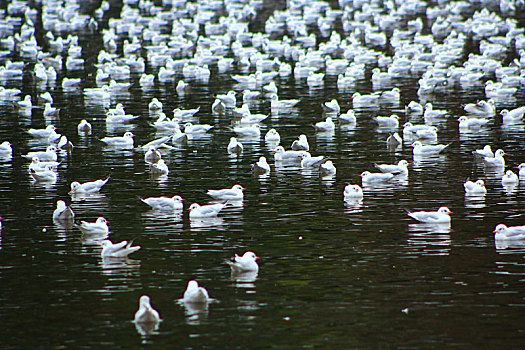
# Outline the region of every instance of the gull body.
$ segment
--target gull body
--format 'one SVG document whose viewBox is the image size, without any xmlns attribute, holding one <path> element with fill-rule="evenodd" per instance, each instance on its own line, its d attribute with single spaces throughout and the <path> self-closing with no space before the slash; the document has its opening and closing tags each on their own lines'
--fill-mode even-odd
<svg viewBox="0 0 525 350">
<path fill-rule="evenodd" d="M 133 253 L 137 251 L 142 248 L 139 246 L 132 246 L 132 242 L 122 241 L 118 243 L 113 243 L 109 240 L 103 240 L 102 243 L 102 247 L 101 256 L 107 258 L 124 258 Z"/>
<path fill-rule="evenodd" d="M 236 254 L 235 255 L 230 262 L 230 260 L 225 261 L 230 267 L 233 272 L 237 273 L 254 272 L 258 272 L 259 268 L 257 262 L 258 258 L 255 253 L 249 251 L 240 256 Z"/>
<path fill-rule="evenodd" d="M 102 187 L 106 184 L 109 179 L 109 177 L 104 180 L 101 179 L 94 181 L 82 183 L 75 181 L 71 183 L 71 189 L 70 194 L 82 193 L 86 193 L 87 194 L 99 192 Z"/>
<path fill-rule="evenodd" d="M 181 301 L 187 303 L 207 303 L 211 300 L 207 291 L 204 287 L 199 286 L 197 281 L 191 279 L 188 284 Z"/>
<path fill-rule="evenodd" d="M 207 194 L 217 200 L 238 200 L 243 199 L 244 193 L 245 188 L 240 185 L 236 184 L 232 188 L 228 189 L 210 190 L 207 191 Z"/>
<path fill-rule="evenodd" d="M 452 212 L 446 207 L 441 207 L 436 211 L 426 211 L 408 212 L 408 216 L 409 216 L 416 220 L 420 222 L 433 224 L 450 223 L 451 219 L 449 215 Z"/>
<path fill-rule="evenodd" d="M 498 224 L 495 228 L 494 232 L 496 240 L 521 240 L 525 239 L 525 225 L 521 226 L 507 226 L 504 224 Z"/>
<path fill-rule="evenodd" d="M 178 195 L 174 195 L 173 197 L 157 197 L 141 198 L 141 201 L 150 206 L 154 210 L 170 211 L 179 210 L 183 210 L 183 201 L 182 197 Z"/>
<path fill-rule="evenodd" d="M 395 175 L 400 174 L 404 174 L 404 175 L 408 174 L 408 167 L 409 163 L 405 160 L 401 160 L 396 164 L 374 164 L 376 168 L 380 170 L 383 173 L 391 173 Z"/>
<path fill-rule="evenodd" d="M 197 203 L 193 203 L 188 209 L 191 213 L 189 215 L 190 219 L 195 218 L 202 218 L 213 217 L 217 216 L 220 211 L 225 207 L 227 203 L 221 203 L 206 205 L 202 205 L 202 206 Z"/>
<path fill-rule="evenodd" d="M 468 196 L 482 196 L 486 194 L 487 192 L 484 182 L 482 179 L 478 179 L 476 182 L 468 181 L 465 182 L 464 185 L 465 194 Z"/>
<path fill-rule="evenodd" d="M 134 322 L 139 323 L 158 323 L 161 321 L 159 313 L 151 306 L 150 301 L 150 297 L 146 295 L 142 295 L 139 300 L 139 308 L 136 312 L 134 316 Z"/>
</svg>

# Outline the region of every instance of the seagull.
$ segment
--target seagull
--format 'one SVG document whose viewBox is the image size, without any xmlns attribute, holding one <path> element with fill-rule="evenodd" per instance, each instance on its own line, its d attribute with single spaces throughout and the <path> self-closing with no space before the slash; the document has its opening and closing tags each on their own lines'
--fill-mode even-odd
<svg viewBox="0 0 525 350">
<path fill-rule="evenodd" d="M 163 159 L 161 159 L 154 163 L 150 164 L 150 169 L 151 175 L 156 176 L 161 176 L 166 175 L 169 173 L 169 169 L 167 165 Z"/>
<path fill-rule="evenodd" d="M 448 215 L 452 213 L 449 208 L 445 207 L 441 207 L 436 211 L 426 211 L 408 212 L 408 216 L 409 216 L 416 220 L 420 222 L 433 224 L 446 223 L 450 223 L 451 217 Z"/>
<path fill-rule="evenodd" d="M 323 156 L 314 156 L 316 157 L 311 156 L 311 154 L 305 151 L 298 151 L 301 152 L 300 159 L 301 157 L 301 168 L 305 168 L 316 167 L 320 165 L 325 159 L 325 157 Z"/>
<path fill-rule="evenodd" d="M 57 173 L 55 172 L 53 167 L 49 165 L 46 165 L 44 169 L 40 170 L 30 170 L 30 175 L 38 182 L 55 182 L 57 179 Z"/>
<path fill-rule="evenodd" d="M 434 155 L 438 154 L 444 150 L 444 149 L 450 145 L 450 144 L 445 145 L 441 144 L 435 145 L 422 145 L 420 141 L 416 141 L 410 146 L 413 147 L 413 155 L 416 156 L 421 156 Z"/>
<path fill-rule="evenodd" d="M 476 182 L 468 181 L 467 180 L 464 184 L 465 194 L 468 196 L 481 196 L 485 195 L 487 191 L 483 180 L 479 178 Z"/>
<path fill-rule="evenodd" d="M 100 140 L 106 144 L 106 145 L 114 147 L 118 147 L 133 148 L 134 142 L 133 137 L 135 136 L 133 133 L 129 132 L 125 132 L 123 136 L 111 137 L 105 137 Z"/>
<path fill-rule="evenodd" d="M 378 124 L 381 127 L 397 128 L 399 125 L 399 118 L 397 115 L 393 114 L 388 117 L 384 116 L 378 116 L 374 118 L 373 118 Z"/>
<path fill-rule="evenodd" d="M 338 102 L 336 99 L 332 99 L 332 100 L 323 104 L 323 109 L 328 112 L 339 113 L 340 111 L 340 107 Z"/>
<path fill-rule="evenodd" d="M 58 135 L 56 132 L 56 127 L 53 125 L 48 125 L 46 128 L 42 129 L 34 129 L 32 128 L 27 131 L 31 136 L 39 138 L 48 138 L 52 136 L 53 135 Z"/>
<path fill-rule="evenodd" d="M 355 115 L 355 111 L 351 109 L 344 113 L 339 115 L 339 117 L 338 117 L 341 124 L 355 124 L 357 121 L 357 119 Z"/>
<path fill-rule="evenodd" d="M 59 200 L 58 199 L 56 208 L 53 213 L 53 220 L 56 221 L 72 221 L 74 218 L 74 213 L 71 208 L 67 206 L 65 202 L 63 200 Z"/>
<path fill-rule="evenodd" d="M 226 94 L 220 94 L 215 97 L 220 100 L 224 105 L 227 108 L 234 108 L 236 104 L 236 92 L 232 90 L 231 90 Z"/>
<path fill-rule="evenodd" d="M 362 179 L 362 184 L 369 183 L 374 183 L 385 182 L 391 180 L 394 176 L 394 174 L 390 173 L 370 173 L 369 171 L 365 171 L 359 175 Z"/>
<path fill-rule="evenodd" d="M 291 146 L 291 149 L 295 151 L 299 151 L 303 150 L 305 151 L 309 151 L 309 144 L 306 135 L 302 134 L 297 138 L 299 139 L 295 140 L 294 140 Z"/>
<path fill-rule="evenodd" d="M 234 132 L 243 136 L 254 136 L 259 137 L 260 135 L 260 125 L 258 124 L 252 124 L 254 125 L 242 126 L 237 126 L 233 128 Z"/>
<path fill-rule="evenodd" d="M 390 135 L 389 136 L 386 141 L 388 149 L 389 148 L 396 148 L 400 145 L 402 145 L 403 141 L 397 132 L 394 133 Z"/>
<path fill-rule="evenodd" d="M 316 123 L 314 126 L 316 129 L 316 130 L 321 132 L 326 131 L 332 131 L 335 129 L 335 125 L 331 117 L 326 117 L 325 121 L 321 121 Z"/>
<path fill-rule="evenodd" d="M 521 163 L 517 168 L 519 169 L 518 176 L 519 174 L 519 179 L 525 179 L 525 163 Z"/>
<path fill-rule="evenodd" d="M 12 149 L 11 144 L 9 141 L 5 141 L 0 144 L 0 156 L 7 157 L 5 156 L 10 156 L 12 153 Z"/>
<path fill-rule="evenodd" d="M 52 169 L 56 169 L 61 163 L 54 161 L 40 161 L 40 159 L 36 156 L 32 158 L 32 161 L 29 166 L 29 172 L 36 171 L 41 171 L 45 170 L 49 167 L 48 166 Z"/>
<path fill-rule="evenodd" d="M 243 147 L 242 143 L 239 142 L 236 137 L 232 137 L 231 136 L 230 141 L 227 147 L 227 152 L 230 154 L 241 154 L 243 151 Z"/>
<path fill-rule="evenodd" d="M 294 160 L 297 161 L 301 159 L 300 157 L 301 155 L 304 151 L 297 151 L 289 150 L 285 151 L 285 149 L 281 146 L 277 146 L 274 150 L 274 159 L 277 161 L 290 161 Z"/>
<path fill-rule="evenodd" d="M 208 189 L 207 194 L 217 200 L 239 200 L 243 199 L 244 193 L 242 192 L 246 189 L 240 185 L 236 184 L 230 189 L 209 190 Z"/>
<path fill-rule="evenodd" d="M 209 296 L 207 290 L 203 287 L 198 286 L 198 281 L 192 280 L 188 282 L 187 288 L 184 293 L 183 297 L 180 301 L 187 303 L 207 303 L 212 300 Z"/>
<path fill-rule="evenodd" d="M 195 218 L 200 218 L 215 217 L 227 204 L 227 202 L 221 203 L 206 205 L 200 205 L 197 203 L 192 203 L 188 209 L 190 212 L 190 219 Z"/>
<path fill-rule="evenodd" d="M 525 225 L 521 226 L 512 226 L 508 227 L 504 224 L 498 224 L 493 232 L 495 233 L 495 240 L 520 240 L 525 239 Z"/>
<path fill-rule="evenodd" d="M 469 129 L 478 129 L 488 123 L 490 120 L 486 118 L 481 118 L 475 117 L 467 118 L 466 116 L 462 116 L 457 120 L 459 123 L 459 128 L 460 130 Z"/>
<path fill-rule="evenodd" d="M 72 182 L 70 186 L 71 188 L 70 194 L 83 193 L 89 194 L 99 192 L 100 189 L 106 184 L 109 179 L 109 177 L 104 180 L 101 179 L 94 181 L 83 183 L 82 184 L 76 181 Z"/>
<path fill-rule="evenodd" d="M 242 256 L 235 254 L 231 261 L 226 259 L 226 262 L 234 273 L 258 272 L 259 268 L 257 261 L 259 258 L 256 254 L 250 251 L 246 251 Z"/>
<path fill-rule="evenodd" d="M 495 115 L 495 105 L 493 100 L 491 98 L 487 101 L 482 100 L 475 104 L 474 103 L 470 103 L 464 106 L 464 110 L 469 114 L 479 116 L 486 116 L 490 117 Z"/>
<path fill-rule="evenodd" d="M 77 129 L 78 134 L 83 135 L 90 135 L 92 132 L 92 128 L 91 124 L 84 119 L 78 124 Z"/>
<path fill-rule="evenodd" d="M 148 107 L 150 112 L 158 112 L 162 111 L 163 105 L 157 98 L 153 98 L 151 102 L 149 103 Z"/>
<path fill-rule="evenodd" d="M 517 174 L 516 174 L 511 170 L 507 170 L 503 176 L 501 180 L 502 185 L 509 185 L 516 184 L 519 182 L 519 178 Z"/>
<path fill-rule="evenodd" d="M 145 162 L 151 164 L 156 163 L 162 158 L 161 154 L 156 148 L 154 145 L 150 145 L 148 148 L 148 149 L 144 156 Z"/>
<path fill-rule="evenodd" d="M 484 157 L 488 157 L 493 158 L 494 156 L 494 154 L 492 150 L 490 145 L 485 145 L 483 149 L 477 149 L 472 153 L 476 156 Z"/>
<path fill-rule="evenodd" d="M 194 124 L 190 122 L 188 122 L 184 124 L 184 132 L 188 134 L 206 133 L 207 132 L 214 127 L 214 126 L 207 124 Z"/>
<path fill-rule="evenodd" d="M 509 111 L 510 110 L 505 109 L 500 112 L 502 116 L 503 125 L 504 124 L 508 124 L 519 123 L 523 121 L 523 117 L 525 113 L 525 106 L 521 106 L 519 107 L 514 109 Z"/>
<path fill-rule="evenodd" d="M 57 155 L 57 150 L 56 146 L 52 145 L 51 145 L 46 148 L 46 151 L 40 151 L 30 152 L 27 154 L 22 157 L 24 157 L 30 159 L 34 159 L 32 158 L 37 157 L 42 161 L 57 161 L 58 156 Z"/>
<path fill-rule="evenodd" d="M 142 248 L 139 246 L 132 246 L 132 242 L 122 241 L 118 243 L 113 243 L 109 240 L 103 240 L 102 243 L 102 247 L 101 256 L 105 258 L 124 258 L 128 256 L 128 255 L 137 251 Z"/>
<path fill-rule="evenodd" d="M 489 157 L 487 156 L 483 158 L 485 165 L 489 167 L 505 167 L 505 161 L 503 156 L 507 154 L 501 149 L 499 149 L 495 151 L 494 157 Z"/>
<path fill-rule="evenodd" d="M 332 161 L 330 160 L 328 160 L 326 161 L 320 165 L 319 170 L 322 176 L 331 176 L 336 174 L 337 170 Z"/>
<path fill-rule="evenodd" d="M 344 199 L 346 200 L 353 199 L 351 200 L 358 199 L 362 199 L 363 197 L 363 191 L 361 187 L 359 185 L 355 184 L 349 184 L 345 186 L 343 194 L 344 195 Z"/>
<path fill-rule="evenodd" d="M 405 160 L 400 160 L 398 163 L 393 165 L 389 164 L 374 164 L 376 168 L 380 170 L 383 173 L 391 173 L 395 175 L 401 174 L 405 175 L 408 174 L 408 170 L 407 166 L 410 164 Z"/>
<path fill-rule="evenodd" d="M 266 133 L 265 137 L 265 141 L 268 142 L 277 143 L 277 145 L 280 141 L 280 136 L 276 129 L 272 128 Z"/>
<path fill-rule="evenodd" d="M 148 205 L 154 210 L 168 211 L 181 210 L 183 209 L 183 198 L 177 194 L 172 197 L 158 197 L 140 198 L 141 201 Z"/>
<path fill-rule="evenodd" d="M 284 110 L 292 108 L 298 104 L 301 101 L 297 99 L 279 100 L 279 99 L 277 94 L 273 94 L 272 96 L 271 94 L 271 110 L 274 111 Z"/>
<path fill-rule="evenodd" d="M 252 165 L 252 173 L 257 176 L 262 175 L 268 174 L 270 171 L 270 166 L 267 162 L 266 158 L 263 156 L 261 156 L 258 161 Z"/>
<path fill-rule="evenodd" d="M 139 308 L 136 312 L 134 316 L 134 323 L 159 323 L 161 320 L 159 314 L 150 304 L 150 297 L 146 295 L 142 295 L 139 300 Z"/>
<path fill-rule="evenodd" d="M 109 232 L 109 228 L 107 224 L 107 220 L 102 217 L 98 217 L 100 218 L 97 218 L 96 222 L 91 222 L 81 221 L 79 228 L 83 233 L 96 234 L 103 234 L 107 235 Z"/>
</svg>

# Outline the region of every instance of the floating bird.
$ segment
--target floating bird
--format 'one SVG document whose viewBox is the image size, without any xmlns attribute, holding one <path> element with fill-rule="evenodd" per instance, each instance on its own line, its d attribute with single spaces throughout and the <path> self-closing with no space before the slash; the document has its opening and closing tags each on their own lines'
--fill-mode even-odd
<svg viewBox="0 0 525 350">
<path fill-rule="evenodd" d="M 363 197 L 363 191 L 361 187 L 359 185 L 355 184 L 349 184 L 347 185 L 346 185 L 343 192 L 344 198 L 346 200 L 362 199 Z"/>
<path fill-rule="evenodd" d="M 142 295 L 139 300 L 139 308 L 136 312 L 134 316 L 134 323 L 153 323 L 158 324 L 161 320 L 159 313 L 150 305 L 150 297 L 146 295 Z"/>
<path fill-rule="evenodd" d="M 77 131 L 79 135 L 91 135 L 92 131 L 92 127 L 91 124 L 84 119 L 78 124 L 77 129 Z"/>
<path fill-rule="evenodd" d="M 49 139 L 50 137 L 58 135 L 56 132 L 56 127 L 53 125 L 48 125 L 46 128 L 42 129 L 30 129 L 27 131 L 31 136 L 39 138 L 47 138 Z M 56 137 L 57 138 L 60 136 Z"/>
<path fill-rule="evenodd" d="M 440 144 L 436 145 L 422 145 L 420 141 L 416 141 L 410 146 L 413 147 L 413 155 L 416 156 L 423 156 L 436 155 L 443 151 L 444 149 L 450 145 L 451 144 L 444 145 Z"/>
<path fill-rule="evenodd" d="M 207 191 L 207 194 L 217 200 L 239 200 L 243 199 L 244 193 L 245 188 L 240 185 L 236 184 L 232 188 L 228 189 L 210 190 Z"/>
<path fill-rule="evenodd" d="M 340 111 L 340 107 L 338 102 L 336 99 L 332 99 L 332 100 L 323 104 L 323 109 L 328 112 L 337 113 L 341 112 Z"/>
<path fill-rule="evenodd" d="M 322 121 L 318 122 L 313 126 L 317 129 L 316 130 L 321 132 L 332 131 L 335 129 L 335 125 L 331 117 L 326 117 L 325 121 Z"/>
<path fill-rule="evenodd" d="M 276 129 L 272 128 L 267 132 L 265 136 L 265 140 L 266 142 L 279 143 L 280 141 L 280 136 Z"/>
<path fill-rule="evenodd" d="M 503 124 L 508 124 L 519 123 L 523 121 L 523 117 L 525 113 L 525 106 L 521 106 L 511 110 L 504 109 L 499 113 L 503 116 L 502 117 Z"/>
<path fill-rule="evenodd" d="M 12 150 L 11 143 L 7 141 L 5 141 L 0 144 L 0 157 L 4 157 L 12 155 Z"/>
<path fill-rule="evenodd" d="M 30 175 L 38 182 L 55 182 L 57 179 L 57 174 L 52 166 L 48 165 L 47 165 L 43 168 L 45 169 L 35 170 L 30 170 Z"/>
<path fill-rule="evenodd" d="M 301 157 L 301 168 L 307 168 L 316 167 L 320 165 L 325 159 L 325 157 L 323 156 L 314 156 L 316 157 L 311 156 L 311 154 L 305 151 L 298 151 L 301 152 L 300 159 Z"/>
<path fill-rule="evenodd" d="M 484 182 L 482 179 L 478 179 L 476 182 L 468 181 L 467 180 L 464 184 L 465 194 L 468 196 L 482 196 L 486 194 L 487 192 Z"/>
<path fill-rule="evenodd" d="M 150 145 L 144 156 L 145 162 L 150 164 L 157 163 L 162 157 L 161 153 L 158 151 L 154 145 Z"/>
<path fill-rule="evenodd" d="M 295 151 L 299 151 L 303 150 L 305 151 L 309 151 L 309 144 L 306 135 L 302 134 L 297 138 L 299 139 L 295 140 L 294 140 L 291 146 L 291 149 Z"/>
<path fill-rule="evenodd" d="M 472 115 L 484 117 L 491 117 L 495 115 L 495 105 L 493 100 L 489 99 L 488 101 L 480 101 L 476 104 L 470 103 L 464 106 L 464 110 L 468 113 Z"/>
<path fill-rule="evenodd" d="M 375 183 L 385 182 L 391 180 L 394 176 L 394 174 L 388 173 L 372 173 L 368 171 L 365 171 L 359 175 L 362 179 L 362 183 L 364 184 Z"/>
<path fill-rule="evenodd" d="M 509 185 L 516 184 L 519 182 L 519 178 L 517 174 L 516 174 L 511 170 L 507 170 L 503 176 L 501 180 L 502 185 Z"/>
<path fill-rule="evenodd" d="M 230 260 L 226 260 L 226 262 L 234 273 L 258 272 L 259 268 L 257 262 L 258 258 L 254 252 L 248 251 L 243 254 L 243 256 L 236 255 Z"/>
<path fill-rule="evenodd" d="M 102 243 L 102 247 L 101 256 L 105 258 L 124 258 L 133 253 L 137 251 L 142 248 L 139 246 L 132 246 L 132 242 L 122 241 L 118 243 L 113 243 L 109 240 L 103 240 Z"/>
<path fill-rule="evenodd" d="M 148 107 L 150 112 L 158 112 L 162 111 L 163 107 L 163 104 L 157 98 L 153 98 L 151 102 L 149 103 Z"/>
<path fill-rule="evenodd" d="M 260 137 L 260 125 L 258 124 L 252 124 L 254 125 L 242 126 L 237 126 L 233 128 L 233 131 L 238 134 L 242 136 Z"/>
<path fill-rule="evenodd" d="M 94 222 L 91 222 L 81 221 L 79 228 L 83 233 L 88 234 L 102 234 L 106 235 L 109 233 L 109 229 L 106 218 L 100 217 Z"/>
<path fill-rule="evenodd" d="M 426 211 L 408 212 L 408 216 L 409 216 L 416 220 L 420 222 L 434 224 L 446 223 L 450 223 L 451 219 L 449 214 L 453 213 L 446 207 L 441 207 L 436 211 Z"/>
<path fill-rule="evenodd" d="M 393 114 L 388 117 L 382 116 L 378 116 L 374 118 L 373 119 L 377 122 L 380 127 L 397 128 L 399 125 L 399 118 L 397 115 Z"/>
<path fill-rule="evenodd" d="M 57 150 L 56 146 L 52 145 L 51 145 L 46 148 L 46 151 L 40 151 L 30 152 L 27 154 L 22 157 L 24 157 L 30 159 L 34 159 L 32 158 L 36 157 L 42 161 L 57 161 L 58 156 L 57 155 Z"/>
<path fill-rule="evenodd" d="M 243 151 L 243 145 L 235 138 L 237 137 L 232 137 L 231 136 L 230 141 L 227 147 L 227 152 L 230 154 L 241 154 Z"/>
<path fill-rule="evenodd" d="M 491 167 L 504 168 L 505 166 L 505 160 L 503 156 L 507 154 L 501 149 L 499 149 L 495 151 L 494 157 L 487 156 L 483 158 L 484 162 L 484 163 L 487 167 Z"/>
<path fill-rule="evenodd" d="M 301 154 L 305 151 L 300 151 L 286 150 L 281 146 L 277 146 L 274 150 L 274 159 L 277 161 L 300 161 L 301 159 Z"/>
<path fill-rule="evenodd" d="M 474 151 L 473 152 L 474 156 L 486 157 L 490 157 L 490 158 L 494 157 L 494 154 L 492 150 L 490 145 L 485 145 L 483 149 L 477 149 Z"/>
<path fill-rule="evenodd" d="M 150 164 L 150 169 L 151 175 L 156 176 L 163 176 L 168 174 L 169 173 L 169 169 L 167 165 L 163 159 L 161 159 L 154 163 Z"/>
<path fill-rule="evenodd" d="M 409 164 L 406 160 L 401 160 L 396 164 L 374 164 L 376 168 L 380 170 L 383 173 L 391 173 L 395 175 L 401 174 L 405 175 L 408 174 L 408 168 L 407 168 Z"/>
<path fill-rule="evenodd" d="M 320 165 L 319 169 L 320 173 L 324 176 L 328 176 L 335 175 L 337 170 L 336 169 L 336 168 L 331 160 L 328 160 L 326 161 Z"/>
<path fill-rule="evenodd" d="M 206 205 L 200 205 L 197 203 L 192 203 L 188 209 L 190 212 L 190 219 L 195 218 L 202 218 L 215 217 L 227 204 L 227 202 L 221 203 Z"/>
<path fill-rule="evenodd" d="M 388 136 L 387 141 L 386 139 L 387 146 L 390 150 L 390 148 L 394 149 L 401 145 L 402 145 L 403 141 L 397 132 L 394 133 Z"/>
<path fill-rule="evenodd" d="M 504 224 L 498 224 L 493 232 L 495 233 L 495 240 L 525 240 L 525 225 L 521 226 L 510 226 L 508 227 Z"/>
<path fill-rule="evenodd" d="M 188 282 L 187 288 L 184 293 L 183 297 L 181 301 L 185 303 L 207 303 L 212 300 L 209 296 L 207 290 L 203 287 L 198 286 L 198 281 L 192 280 Z"/>
<path fill-rule="evenodd" d="M 168 211 L 181 210 L 183 209 L 183 198 L 177 194 L 172 197 L 158 197 L 140 198 L 141 201 L 148 205 L 154 210 Z"/>
<path fill-rule="evenodd" d="M 459 128 L 460 130 L 469 129 L 477 129 L 485 125 L 490 122 L 490 120 L 486 118 L 481 118 L 475 117 L 467 118 L 466 116 L 462 116 L 456 121 L 459 121 Z"/>
<path fill-rule="evenodd" d="M 105 137 L 100 140 L 109 146 L 119 148 L 133 148 L 134 142 L 134 134 L 130 132 L 125 132 L 123 136 L 109 137 Z"/>
<path fill-rule="evenodd" d="M 271 169 L 270 170 L 270 165 L 268 164 L 266 158 L 262 155 L 257 162 L 252 165 L 252 173 L 256 176 L 264 175 L 269 173 Z"/>
<path fill-rule="evenodd" d="M 525 163 L 521 163 L 517 168 L 519 169 L 519 174 L 518 172 L 519 178 L 520 180 L 525 179 Z"/>
<path fill-rule="evenodd" d="M 188 134 L 192 134 L 205 133 L 207 132 L 214 127 L 214 126 L 207 124 L 194 124 L 190 122 L 188 122 L 184 124 L 184 132 Z"/>
<path fill-rule="evenodd" d="M 76 193 L 89 194 L 99 192 L 102 187 L 106 184 L 109 179 L 109 177 L 104 180 L 101 179 L 94 181 L 82 183 L 82 184 L 76 181 L 72 182 L 70 186 L 71 188 L 70 194 L 78 194 Z"/>
<path fill-rule="evenodd" d="M 74 219 L 74 215 L 75 215 L 72 209 L 66 205 L 66 204 L 63 200 L 59 200 L 58 199 L 56 208 L 53 213 L 53 220 L 56 221 L 71 221 Z"/>
</svg>

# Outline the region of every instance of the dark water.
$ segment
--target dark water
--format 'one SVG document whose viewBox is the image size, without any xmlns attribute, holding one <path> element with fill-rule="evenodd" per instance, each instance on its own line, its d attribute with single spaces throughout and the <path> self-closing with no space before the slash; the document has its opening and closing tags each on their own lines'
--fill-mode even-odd
<svg viewBox="0 0 525 350">
<path fill-rule="evenodd" d="M 472 133 L 458 133 L 456 117 L 463 114 L 462 105 L 484 98 L 483 88 L 454 89 L 446 93 L 427 96 L 424 100 L 449 111 L 451 116 L 439 122 L 439 143 L 452 143 L 442 156 L 416 161 L 408 144 L 390 153 L 384 142 L 390 130 L 378 129 L 371 117 L 396 113 L 405 121 L 404 105 L 417 98 L 417 75 L 396 79 L 386 88 L 401 87 L 401 103 L 356 111 L 358 121 L 355 127 L 338 126 L 333 134 L 316 133 L 312 125 L 323 118 L 322 103 L 336 97 L 343 112 L 352 107 L 352 92 L 374 92 L 369 80 L 372 67 L 367 67 L 366 78 L 347 91 L 338 91 L 335 76 L 327 76 L 323 87 L 309 90 L 305 79 L 276 78 L 280 99 L 298 98 L 302 101 L 290 112 L 272 115 L 263 124 L 263 136 L 272 126 L 279 131 L 285 149 L 300 134 L 307 134 L 313 155 L 326 155 L 336 164 L 337 176 L 322 179 L 317 171 L 275 164 L 264 138 L 240 139 L 246 148 L 240 158 L 227 155 L 231 115 L 213 115 L 210 108 L 216 94 L 238 87 L 229 75 L 240 73 L 237 69 L 221 75 L 213 65 L 209 84 L 190 79 L 190 92 L 180 97 L 175 92 L 176 82 L 156 83 L 151 90 L 141 90 L 137 75 L 132 75 L 130 91 L 113 97 L 110 104 L 123 103 L 128 113 L 142 116 L 137 121 L 114 130 L 106 130 L 104 106 L 86 100 L 81 89 L 64 90 L 59 84 L 65 72 L 60 73 L 56 85 L 36 85 L 28 73 L 22 79 L 3 81 L 2 86 L 17 87 L 34 98 L 50 90 L 61 113 L 52 123 L 76 145 L 71 155 L 62 157 L 55 184 L 34 183 L 26 170 L 29 162 L 20 156 L 41 147 L 25 131 L 46 126 L 41 107 L 34 108 L 25 117 L 6 101 L 0 110 L 0 141 L 9 140 L 13 145 L 13 157 L 0 163 L 0 213 L 3 219 L 0 246 L 0 311 L 2 348 L 73 348 L 106 347 L 138 348 L 143 342 L 158 348 L 266 348 L 273 347 L 370 348 L 387 347 L 418 348 L 451 346 L 462 347 L 518 348 L 525 340 L 523 316 L 525 304 L 523 248 L 518 244 L 497 248 L 492 231 L 496 224 L 524 225 L 524 182 L 509 193 L 500 184 L 500 175 L 489 172 L 470 153 L 486 144 L 505 149 L 509 169 L 524 161 L 525 139 L 524 125 L 502 126 L 499 115 L 489 126 Z M 171 170 L 167 177 L 152 178 L 141 152 L 108 150 L 98 139 L 133 129 L 137 146 L 159 137 L 149 125 L 148 104 L 154 96 L 163 102 L 166 114 L 175 108 L 201 108 L 194 121 L 216 125 L 210 133 L 162 155 Z M 190 221 L 187 214 L 160 214 L 147 209 L 138 197 L 182 195 L 186 209 L 192 202 L 210 203 L 206 189 L 230 187 L 237 182 L 246 188 L 244 202 L 227 208 L 214 220 Z M 113 242 L 132 239 L 143 248 L 128 260 L 105 262 L 100 256 L 100 245 L 85 239 L 77 227 L 67 228 L 54 224 L 51 215 L 59 198 L 71 205 L 78 221 L 106 217 Z M 358 175 L 365 170 L 374 171 L 373 162 L 392 163 L 402 159 L 412 162 L 408 178 L 382 186 L 364 187 L 365 199 L 359 203 L 345 203 L 341 192 L 348 183 L 361 183 Z M 140 296 L 147 293 L 163 319 L 157 332 L 142 338 L 132 322 Z M 84 49 L 85 69 L 71 75 L 83 78 L 82 87 L 95 87 L 93 62 L 102 45 L 100 32 L 78 31 L 79 41 Z M 260 272 L 253 282 L 236 281 L 224 259 L 248 250 L 254 251 L 260 258 Z M 197 279 L 217 301 L 196 314 L 177 303 L 190 279 Z M 444 204 L 453 211 L 451 227 L 437 227 L 414 223 L 404 210 L 434 210 Z M 90 181 L 111 175 L 109 181 L 99 194 L 78 200 L 67 195 L 71 181 Z M 465 200 L 463 182 L 467 179 L 485 178 L 488 192 L 484 200 Z M 269 177 L 258 178 L 251 175 L 251 165 L 264 154 L 273 168 Z M 76 126 L 82 118 L 92 121 L 94 132 L 89 138 L 77 135 Z M 270 101 L 262 100 L 252 105 L 252 113 L 270 113 Z M 108 16 L 118 17 L 121 5 L 113 3 L 100 26 L 107 25 Z M 521 88 L 510 108 L 524 104 Z M 16 53 L 1 60 L 19 58 Z"/>
</svg>

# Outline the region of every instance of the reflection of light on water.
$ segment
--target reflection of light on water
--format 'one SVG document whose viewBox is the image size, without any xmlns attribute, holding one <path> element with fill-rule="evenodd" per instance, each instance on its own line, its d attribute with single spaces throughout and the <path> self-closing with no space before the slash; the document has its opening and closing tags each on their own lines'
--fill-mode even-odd
<svg viewBox="0 0 525 350">
<path fill-rule="evenodd" d="M 506 239 L 502 240 L 495 240 L 495 246 L 499 253 L 502 253 L 502 250 L 511 249 L 508 251 L 504 253 L 517 253 L 521 254 L 525 253 L 525 239 Z"/>
<path fill-rule="evenodd" d="M 128 258 L 103 257 L 101 262 L 102 270 L 103 274 L 110 275 L 125 273 L 140 273 L 140 260 L 136 260 Z"/>
<path fill-rule="evenodd" d="M 179 304 L 183 306 L 185 310 L 186 322 L 189 325 L 199 325 L 207 319 L 209 311 L 208 310 L 209 302 L 201 303 L 196 303 L 186 302 L 182 300 L 179 300 Z"/>
<path fill-rule="evenodd" d="M 153 335 L 158 334 L 158 330 L 160 323 L 161 322 L 133 322 L 135 325 L 137 331 L 141 336 L 146 337 L 150 335 Z M 147 339 L 144 339 L 143 344 L 145 343 Z"/>
<path fill-rule="evenodd" d="M 504 190 L 507 195 L 511 195 L 516 192 L 518 187 L 517 184 L 502 184 Z"/>
<path fill-rule="evenodd" d="M 478 196 L 474 195 L 465 195 L 465 208 L 472 209 L 476 209 L 483 208 L 486 206 L 485 201 L 485 195 Z"/>
<path fill-rule="evenodd" d="M 223 229 L 225 228 L 223 219 L 219 217 L 212 217 L 208 218 L 194 218 L 190 219 L 190 223 L 191 229 L 197 231 L 200 229 L 209 228 L 211 227 L 219 229 Z"/>
<path fill-rule="evenodd" d="M 349 198 L 344 200 L 345 207 L 345 211 L 343 211 L 347 214 L 357 213 L 362 212 L 363 200 L 362 198 Z"/>
<path fill-rule="evenodd" d="M 252 282 L 255 282 L 257 278 L 258 274 L 259 273 L 255 271 L 241 272 L 243 273 L 237 272 L 233 272 L 232 270 L 230 277 L 232 281 L 236 282 L 235 286 L 239 288 L 255 288 L 255 284 Z"/>
<path fill-rule="evenodd" d="M 409 234 L 407 241 L 408 246 L 420 250 L 422 255 L 448 255 L 450 251 L 450 246 L 452 242 L 449 234 L 451 230 L 450 224 L 408 224 Z"/>
</svg>

